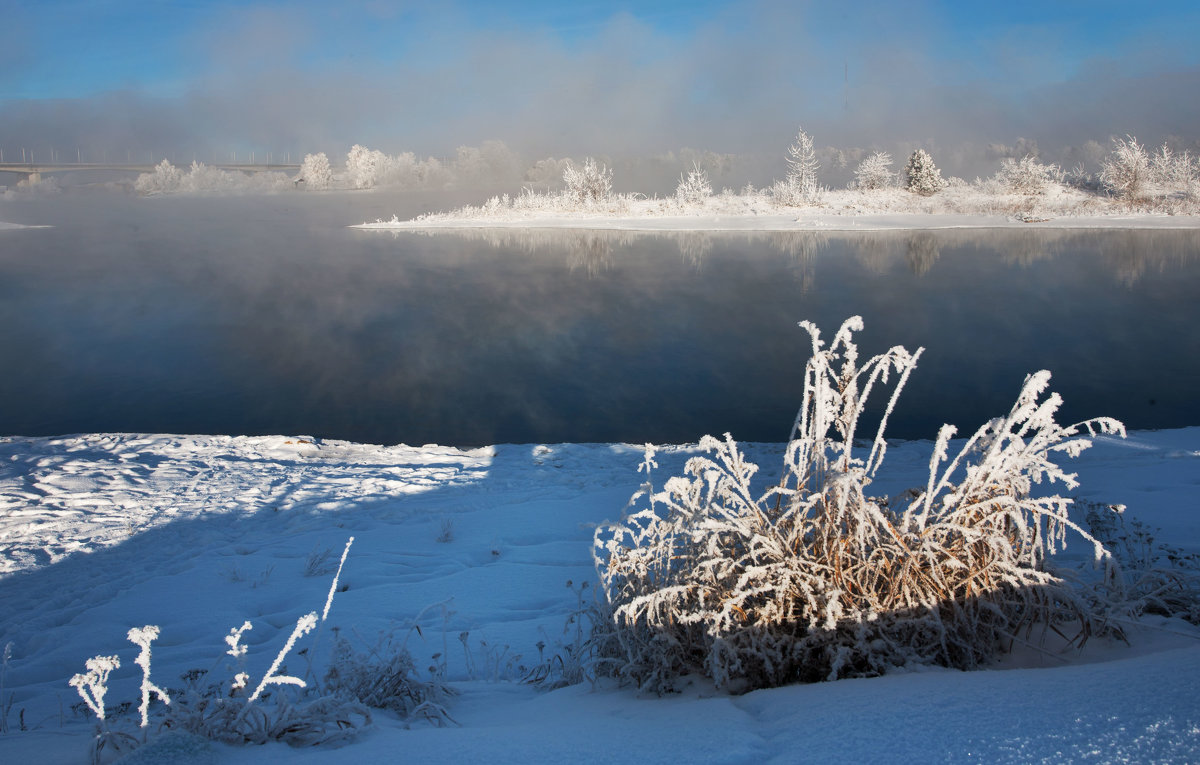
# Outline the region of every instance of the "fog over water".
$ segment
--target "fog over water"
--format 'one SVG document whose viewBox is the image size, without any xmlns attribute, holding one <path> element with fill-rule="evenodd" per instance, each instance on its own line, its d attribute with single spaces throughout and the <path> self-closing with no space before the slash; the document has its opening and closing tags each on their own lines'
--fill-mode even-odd
<svg viewBox="0 0 1200 765">
<path fill-rule="evenodd" d="M 0 402 L 0 433 L 30 435 L 107 431 L 308 435 L 380 443 L 472 444 L 577 441 L 681 442 L 730 430 L 739 440 L 784 440 L 798 403 L 808 346 L 797 321 L 811 319 L 830 337 L 847 315 L 864 315 L 863 352 L 875 353 L 895 344 L 928 347 L 892 419 L 891 436 L 931 438 L 944 420 L 969 430 L 1008 410 L 1026 373 L 1047 367 L 1066 402 L 1062 420 L 1113 415 L 1140 429 L 1200 424 L 1193 383 L 1199 376 L 1200 233 L 1193 231 L 953 231 L 862 234 L 662 235 L 575 231 L 489 231 L 431 236 L 348 230 L 345 224 L 446 206 L 452 200 L 388 193 L 143 199 L 108 193 L 7 204 L 6 218 L 56 227 L 4 232 L 0 256 Z"/>
<path fill-rule="evenodd" d="M 1096 160 L 1089 140 L 1107 149 L 1111 137 L 1132 134 L 1153 146 L 1168 139 L 1179 149 L 1196 146 L 1200 121 L 1200 63 L 1192 33 L 1200 23 L 1200 9 L 1184 2 L 1135 7 L 1113 2 L 1009 3 L 991 10 L 978 4 L 770 1 L 573 9 L 535 3 L 524 9 L 473 3 L 438 4 L 436 10 L 374 2 L 166 6 L 73 4 L 50 24 L 31 8 L 10 8 L 4 19 L 12 41 L 0 60 L 0 144 L 11 161 L 24 147 L 42 154 L 163 157 L 294 156 L 321 150 L 338 159 L 355 143 L 422 156 L 452 157 L 457 147 L 499 139 L 526 158 L 596 155 L 615 161 L 648 160 L 685 147 L 741 156 L 756 184 L 782 175 L 782 152 L 801 123 L 821 147 L 880 148 L 900 152 L 924 145 L 948 172 L 967 177 L 994 172 L 999 156 L 1037 149 L 1045 159 L 1067 164 Z"/>
</svg>

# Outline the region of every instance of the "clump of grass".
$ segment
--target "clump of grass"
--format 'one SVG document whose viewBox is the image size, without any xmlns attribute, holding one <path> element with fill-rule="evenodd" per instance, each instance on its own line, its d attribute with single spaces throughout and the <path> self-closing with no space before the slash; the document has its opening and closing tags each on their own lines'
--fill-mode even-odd
<svg viewBox="0 0 1200 765">
<path fill-rule="evenodd" d="M 951 459 L 949 452 L 954 427 L 943 426 L 934 445 L 926 488 L 891 499 L 867 493 L 888 449 L 883 434 L 897 398 L 920 355 L 898 346 L 861 364 L 852 334 L 863 327 L 860 317 L 851 317 L 826 348 L 815 325 L 802 323 L 812 340 L 812 357 L 805 368 L 803 400 L 784 456 L 782 481 L 763 490 L 752 483 L 758 467 L 747 461 L 732 438 L 703 438 L 699 445 L 712 456 L 696 456 L 657 492 L 649 481 L 634 498 L 634 513 L 596 530 L 594 553 L 603 588 L 611 605 L 623 673 L 645 686 L 664 691 L 679 675 L 701 671 L 732 692 L 787 683 L 879 674 L 893 667 L 916 663 L 971 669 L 990 660 L 1037 624 L 1060 630 L 1074 624 L 1076 645 L 1103 626 L 1101 615 L 1054 571 L 1049 559 L 1072 529 L 1093 545 L 1097 562 L 1110 560 L 1102 545 L 1068 518 L 1069 498 L 1034 493 L 1035 484 L 1057 482 L 1073 489 L 1077 481 L 1052 460 L 1061 453 L 1072 457 L 1089 445 L 1081 430 L 1124 434 L 1121 423 L 1104 417 L 1063 428 L 1053 418 L 1062 401 L 1055 393 L 1043 397 L 1051 375 L 1044 371 L 1028 376 L 1011 411 L 977 430 Z M 860 446 L 856 436 L 868 397 L 893 377 L 895 382 L 871 442 Z M 649 447 L 641 470 L 657 467 Z"/>
<path fill-rule="evenodd" d="M 1147 614 L 1180 618 L 1200 626 L 1200 554 L 1186 552 L 1156 539 L 1157 530 L 1136 519 L 1131 519 L 1126 523 L 1126 508 L 1122 505 L 1105 505 L 1084 500 L 1080 502 L 1085 511 L 1085 520 L 1091 533 L 1111 550 L 1121 567 L 1121 577 L 1104 583 L 1103 600 L 1115 605 L 1113 610 L 1131 619 Z"/>
</svg>

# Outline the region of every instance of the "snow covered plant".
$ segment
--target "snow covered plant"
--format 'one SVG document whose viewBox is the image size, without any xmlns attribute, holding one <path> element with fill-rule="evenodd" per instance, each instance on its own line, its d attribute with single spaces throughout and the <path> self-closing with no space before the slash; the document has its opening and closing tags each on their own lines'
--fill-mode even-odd
<svg viewBox="0 0 1200 765">
<path fill-rule="evenodd" d="M 304 158 L 298 177 L 304 181 L 306 190 L 316 190 L 327 189 L 332 185 L 333 173 L 327 155 L 322 152 L 315 154 L 307 154 Z"/>
<path fill-rule="evenodd" d="M 910 155 L 905 170 L 905 188 L 909 191 L 924 196 L 930 196 L 945 188 L 947 184 L 929 154 L 922 149 L 917 149 Z"/>
<path fill-rule="evenodd" d="M 140 174 L 135 182 L 135 189 L 137 193 L 146 195 L 166 193 L 170 193 L 178 190 L 183 178 L 183 172 L 171 164 L 166 158 L 154 168 L 153 172 Z"/>
<path fill-rule="evenodd" d="M 1051 184 L 1061 181 L 1063 173 L 1056 165 L 1039 163 L 1034 156 L 1028 155 L 1019 160 L 1008 158 L 1003 159 L 996 179 L 1002 187 L 1014 193 L 1028 195 L 1042 195 Z"/>
<path fill-rule="evenodd" d="M 855 170 L 855 185 L 858 189 L 869 190 L 886 188 L 894 185 L 895 173 L 891 170 L 892 158 L 888 152 L 876 151 L 865 157 Z"/>
<path fill-rule="evenodd" d="M 706 170 L 694 164 L 692 169 L 685 176 L 681 175 L 680 180 L 676 188 L 675 195 L 678 202 L 684 205 L 700 203 L 712 196 L 713 190 Z"/>
<path fill-rule="evenodd" d="M 1101 418 L 1063 428 L 1053 418 L 1062 401 L 1055 393 L 1043 397 L 1050 373 L 1029 375 L 1010 413 L 983 425 L 949 460 L 951 425 L 942 428 L 935 443 L 926 486 L 888 499 L 867 494 L 888 448 L 883 433 L 898 396 L 920 355 L 898 346 L 861 364 L 852 333 L 863 328 L 860 317 L 851 317 L 826 348 L 815 325 L 801 323 L 811 336 L 812 356 L 805 369 L 803 400 L 783 459 L 783 479 L 765 490 L 752 484 L 758 466 L 748 463 L 731 437 L 701 439 L 700 447 L 713 456 L 695 456 L 657 492 L 648 481 L 630 504 L 636 509 L 619 522 L 602 525 L 595 534 L 594 559 L 613 612 L 624 673 L 646 688 L 667 689 L 680 674 L 699 671 L 732 692 L 787 683 L 875 675 L 902 664 L 932 664 L 971 669 L 991 659 L 1036 625 L 1061 630 L 1074 623 L 1080 642 L 1102 625 L 1086 600 L 1055 573 L 1048 560 L 1072 529 L 1093 545 L 1097 561 L 1109 559 L 1102 545 L 1068 519 L 1069 498 L 1033 492 L 1034 484 L 1054 481 L 1073 488 L 1076 480 L 1052 461 L 1059 454 L 1074 456 L 1090 444 L 1079 431 L 1124 432 L 1120 422 Z M 869 396 L 896 379 L 870 444 L 855 440 Z M 642 470 L 656 468 L 653 449 L 648 448 Z"/>
<path fill-rule="evenodd" d="M 788 171 L 784 180 L 776 183 L 772 188 L 773 197 L 781 204 L 792 206 L 815 203 L 819 198 L 820 190 L 818 186 L 817 175 L 820 166 L 816 155 L 812 137 L 800 128 L 794 142 L 788 148 L 785 156 L 788 166 Z"/>
<path fill-rule="evenodd" d="M 582 168 L 578 168 L 572 163 L 563 170 L 563 179 L 565 186 L 564 194 L 570 202 L 580 205 L 606 201 L 611 194 L 612 170 L 588 156 Z"/>
<path fill-rule="evenodd" d="M 1100 179 L 1108 189 L 1118 196 L 1128 200 L 1135 200 L 1141 197 L 1149 180 L 1150 170 L 1150 160 L 1143 146 L 1133 136 L 1127 136 L 1125 140 L 1115 138 L 1113 151 L 1101 161 Z"/>
<path fill-rule="evenodd" d="M 140 712 L 141 739 L 108 725 L 105 704 L 109 674 L 122 666 L 117 656 L 96 656 L 86 662 L 87 672 L 75 675 L 70 681 L 100 722 L 93 748 L 93 760 L 98 762 L 104 749 L 126 750 L 146 741 L 151 697 L 155 696 L 169 708 L 159 728 L 181 730 L 226 743 L 261 743 L 278 739 L 298 746 L 346 741 L 371 724 L 371 715 L 360 700 L 336 693 L 322 695 L 303 678 L 286 674 L 282 663 L 299 641 L 327 620 L 340 574 L 354 537 L 349 538 L 321 614 L 311 612 L 300 618 L 273 663 L 250 693 L 249 676 L 240 670 L 230 683 L 210 683 L 207 679 L 214 669 L 189 671 L 184 677 L 189 687 L 170 693 L 151 682 L 151 643 L 159 637 L 159 627 L 151 625 L 129 630 L 127 638 L 141 649 L 134 663 L 142 669 Z M 243 634 L 253 627 L 249 621 L 231 631 L 225 640 L 230 649 L 225 653 L 237 660 L 238 669 L 242 669 L 248 650 L 241 642 Z M 310 698 L 289 699 L 287 693 L 268 691 L 275 686 L 301 688 Z M 308 675 L 311 671 L 311 658 L 317 646 L 316 638 L 307 650 L 310 661 Z"/>
</svg>

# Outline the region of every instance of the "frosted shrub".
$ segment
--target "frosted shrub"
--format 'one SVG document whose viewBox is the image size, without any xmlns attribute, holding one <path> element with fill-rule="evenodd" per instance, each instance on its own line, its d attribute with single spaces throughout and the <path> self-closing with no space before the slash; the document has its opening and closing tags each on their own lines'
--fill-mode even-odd
<svg viewBox="0 0 1200 765">
<path fill-rule="evenodd" d="M 693 169 L 687 173 L 685 178 L 682 174 L 676 189 L 675 195 L 678 202 L 685 205 L 700 203 L 712 196 L 713 190 L 706 171 L 697 165 L 693 165 Z"/>
<path fill-rule="evenodd" d="M 140 174 L 135 182 L 135 189 L 138 193 L 148 195 L 174 192 L 178 190 L 183 177 L 182 171 L 172 165 L 168 160 L 165 159 L 155 167 L 153 172 Z"/>
<path fill-rule="evenodd" d="M 895 174 L 891 169 L 892 157 L 888 152 L 876 151 L 866 157 L 855 170 L 855 185 L 858 189 L 869 190 L 881 189 L 890 187 L 894 184 Z"/>
<path fill-rule="evenodd" d="M 325 676 L 325 684 L 329 692 L 369 707 L 390 710 L 406 718 L 422 717 L 439 726 L 453 721 L 444 705 L 453 692 L 438 677 L 427 681 L 420 678 L 410 653 L 404 645 L 394 643 L 390 637 L 365 651 L 356 650 L 345 638 L 339 638 L 335 643 L 329 668 Z"/>
<path fill-rule="evenodd" d="M 1174 152 L 1165 144 L 1150 159 L 1150 171 L 1156 185 L 1166 194 L 1180 194 L 1194 200 L 1200 187 L 1200 162 L 1185 150 L 1181 155 Z"/>
<path fill-rule="evenodd" d="M 1125 140 L 1115 138 L 1113 151 L 1101 161 L 1100 179 L 1106 188 L 1118 196 L 1128 200 L 1135 200 L 1143 196 L 1150 175 L 1150 161 L 1143 146 L 1132 136 L 1127 136 Z"/>
<path fill-rule="evenodd" d="M 999 184 L 1005 189 L 1013 193 L 1027 195 L 1043 195 L 1047 188 L 1061 180 L 1062 174 L 1057 166 L 1039 163 L 1034 156 L 1026 156 L 1019 160 L 1008 158 L 1002 160 L 1001 168 L 996 177 Z"/>
<path fill-rule="evenodd" d="M 569 164 L 562 173 L 565 186 L 564 194 L 569 201 L 578 204 L 587 204 L 607 201 L 611 194 L 612 170 L 588 157 L 582 168 L 578 168 L 573 164 Z"/>
<path fill-rule="evenodd" d="M 781 204 L 794 206 L 818 202 L 820 191 L 817 180 L 817 173 L 819 166 L 814 147 L 813 139 L 801 128 L 794 142 L 788 148 L 785 156 L 788 166 L 788 173 L 783 181 L 775 183 L 772 189 L 774 198 Z"/>
<path fill-rule="evenodd" d="M 327 189 L 332 185 L 333 175 L 328 158 L 324 152 L 315 154 L 307 154 L 304 158 L 299 175 L 304 181 L 306 190 L 318 190 Z"/>
<path fill-rule="evenodd" d="M 918 149 L 910 156 L 905 169 L 905 188 L 909 191 L 924 196 L 930 196 L 945 188 L 947 184 L 929 154 L 922 149 Z"/>
<path fill-rule="evenodd" d="M 1072 528 L 1093 544 L 1097 560 L 1108 559 L 1103 547 L 1068 518 L 1069 498 L 1033 495 L 1034 483 L 1057 482 L 1073 489 L 1076 479 L 1053 463 L 1054 455 L 1076 455 L 1090 444 L 1077 436 L 1082 428 L 1124 433 L 1120 422 L 1103 418 L 1063 428 L 1053 420 L 1061 401 L 1055 393 L 1043 398 L 1049 373 L 1029 375 L 1011 412 L 982 426 L 950 460 L 951 426 L 941 428 L 931 458 L 927 486 L 890 499 L 867 494 L 886 453 L 885 426 L 900 392 L 920 355 L 898 346 L 861 364 L 851 333 L 861 329 L 861 318 L 847 320 L 827 348 L 814 325 L 801 323 L 811 336 L 813 354 L 805 369 L 803 399 L 783 461 L 783 480 L 765 490 L 752 484 L 758 466 L 746 461 L 733 439 L 703 438 L 699 446 L 711 455 L 690 458 L 683 476 L 672 477 L 656 492 L 649 482 L 630 504 L 635 510 L 621 521 L 599 527 L 593 552 L 604 590 L 611 604 L 624 673 L 648 688 L 667 689 L 680 674 L 700 671 L 731 692 L 792 682 L 875 675 L 902 664 L 931 664 L 970 669 L 993 658 L 1034 625 L 1082 625 L 1079 640 L 1100 623 L 1089 607 L 1051 568 L 1048 560 Z M 860 446 L 855 436 L 869 396 L 896 377 L 872 441 Z M 657 467 L 650 448 L 641 469 Z"/>
</svg>

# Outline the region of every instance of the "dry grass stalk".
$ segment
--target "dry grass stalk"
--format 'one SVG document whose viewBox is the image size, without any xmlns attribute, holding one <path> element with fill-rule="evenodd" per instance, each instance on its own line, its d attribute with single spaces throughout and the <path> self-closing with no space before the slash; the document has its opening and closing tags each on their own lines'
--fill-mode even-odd
<svg viewBox="0 0 1200 765">
<path fill-rule="evenodd" d="M 1046 564 L 1071 528 L 1093 544 L 1098 561 L 1107 558 L 1103 547 L 1067 517 L 1069 498 L 1033 495 L 1034 484 L 1055 481 L 1074 488 L 1075 480 L 1051 460 L 1059 453 L 1074 455 L 1089 445 L 1080 430 L 1124 433 L 1119 421 L 1102 418 L 1064 428 L 1053 421 L 1061 400 L 1054 393 L 1042 399 L 1050 373 L 1029 375 L 1011 412 L 981 427 L 951 460 L 948 452 L 954 429 L 944 425 L 937 439 L 926 488 L 891 501 L 865 493 L 886 453 L 885 428 L 896 399 L 920 355 L 897 347 L 860 365 L 852 334 L 863 326 L 855 316 L 845 322 L 827 349 L 814 325 L 802 324 L 812 338 L 813 356 L 805 369 L 804 398 L 784 457 L 784 480 L 759 494 L 751 486 L 757 466 L 747 462 L 732 439 L 703 438 L 699 445 L 714 457 L 696 456 L 657 493 L 649 484 L 636 496 L 647 504 L 618 523 L 603 526 L 596 532 L 596 563 L 612 607 L 626 672 L 640 683 L 663 690 L 679 674 L 700 670 L 732 691 L 797 681 L 880 674 L 890 667 L 917 662 L 969 669 L 990 659 L 1032 625 L 1081 624 L 1080 641 L 1097 625 L 1089 605 Z M 898 377 L 870 447 L 856 447 L 854 437 L 868 397 L 894 373 Z M 642 468 L 656 467 L 652 448 Z"/>
</svg>

